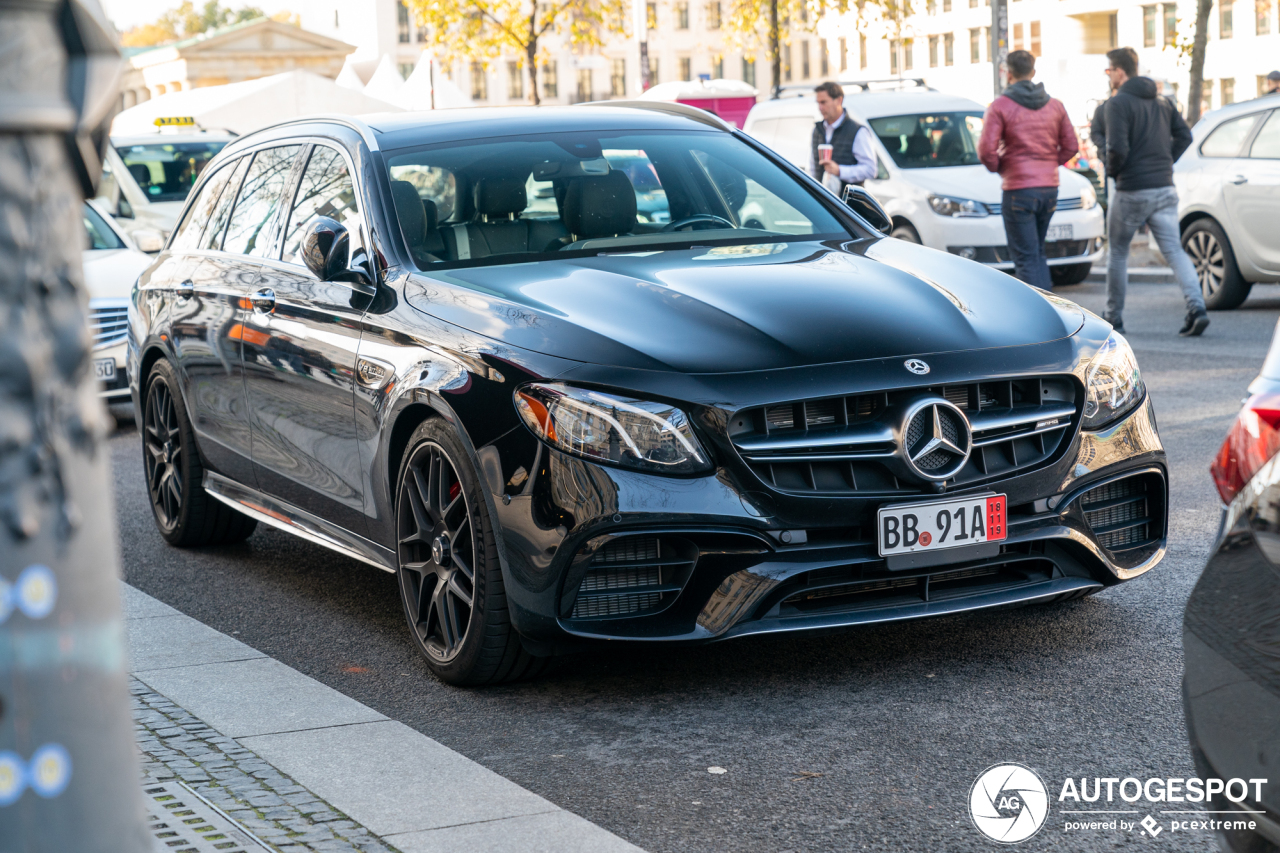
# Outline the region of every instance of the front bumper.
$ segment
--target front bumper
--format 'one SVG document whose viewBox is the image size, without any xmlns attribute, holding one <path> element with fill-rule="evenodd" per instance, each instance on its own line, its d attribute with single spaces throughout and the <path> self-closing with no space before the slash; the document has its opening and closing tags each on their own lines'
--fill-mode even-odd
<svg viewBox="0 0 1280 853">
<path fill-rule="evenodd" d="M 99 395 L 106 403 L 123 403 L 129 401 L 130 395 L 127 366 L 127 342 L 123 340 L 117 343 L 103 348 L 94 350 L 91 356 L 93 363 L 110 359 L 115 365 L 114 377 L 99 381 Z"/>
<path fill-rule="evenodd" d="M 926 245 L 968 258 L 1002 270 L 1013 270 L 1013 263 L 1007 245 L 1007 239 L 1002 215 L 979 217 L 942 217 L 928 210 L 917 216 L 922 222 L 913 221 Z M 1070 225 L 1072 232 L 1069 240 L 1049 240 L 1046 245 L 1047 262 L 1051 266 L 1093 263 L 1101 259 L 1105 232 L 1105 218 L 1100 205 L 1088 210 L 1068 210 L 1056 212 L 1050 221 L 1050 227 Z"/>
<path fill-rule="evenodd" d="M 1063 456 L 1048 466 L 969 491 L 1006 493 L 1009 507 L 1009 539 L 979 553 L 956 550 L 946 563 L 915 570 L 891 571 L 855 518 L 874 511 L 881 501 L 827 495 L 769 499 L 723 468 L 713 476 L 688 479 L 663 478 L 600 466 L 554 451 L 517 429 L 478 453 L 491 491 L 506 563 L 508 599 L 517 630 L 533 645 L 577 640 L 706 641 L 760 633 L 825 630 L 1011 605 L 1076 598 L 1148 572 L 1165 554 L 1167 507 L 1166 463 L 1149 398 L 1131 415 L 1106 431 L 1076 434 Z M 1144 484 L 1151 518 L 1151 535 L 1138 547 L 1109 551 L 1082 511 L 1082 497 L 1120 479 Z M 653 566 L 651 582 L 636 588 L 655 606 L 640 616 L 581 606 L 587 575 L 600 561 L 621 556 L 620 568 Z M 537 463 L 510 476 L 510 460 L 528 454 L 532 442 Z"/>
</svg>

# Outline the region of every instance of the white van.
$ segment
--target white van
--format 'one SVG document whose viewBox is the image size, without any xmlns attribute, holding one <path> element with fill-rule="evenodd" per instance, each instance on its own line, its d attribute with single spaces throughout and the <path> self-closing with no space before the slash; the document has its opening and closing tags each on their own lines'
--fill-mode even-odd
<svg viewBox="0 0 1280 853">
<path fill-rule="evenodd" d="M 987 170 L 978 160 L 977 145 L 982 129 L 984 106 L 969 99 L 949 95 L 908 82 L 889 91 L 857 83 L 846 83 L 844 105 L 851 117 L 872 130 L 878 163 L 878 175 L 864 184 L 894 220 L 892 236 L 959 255 L 1010 272 L 1014 271 L 1000 212 L 1002 195 L 1000 176 Z M 1046 251 L 1054 285 L 1081 283 L 1103 251 L 1104 217 L 1088 179 L 1060 167 L 1058 205 L 1048 232 Z M 756 104 L 742 129 L 802 169 L 809 168 L 811 131 L 820 117 L 811 86 L 799 91 L 783 89 L 783 97 Z"/>
<path fill-rule="evenodd" d="M 104 173 L 96 199 L 112 216 L 137 247 L 147 252 L 159 251 L 175 225 L 190 190 L 207 162 L 235 137 L 231 133 L 202 131 L 178 133 L 158 132 L 128 136 L 111 136 L 104 161 Z"/>
</svg>

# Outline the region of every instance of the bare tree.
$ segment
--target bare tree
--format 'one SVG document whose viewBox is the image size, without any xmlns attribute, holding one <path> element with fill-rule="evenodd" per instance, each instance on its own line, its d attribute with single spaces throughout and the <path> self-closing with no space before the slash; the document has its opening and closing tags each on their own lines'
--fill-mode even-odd
<svg viewBox="0 0 1280 853">
<path fill-rule="evenodd" d="M 1188 125 L 1193 125 L 1199 120 L 1201 113 L 1203 86 L 1203 73 L 1208 34 L 1208 19 L 1213 6 L 1213 0 L 1197 0 L 1195 31 L 1194 38 L 1191 46 L 1187 112 L 1186 118 Z"/>
</svg>

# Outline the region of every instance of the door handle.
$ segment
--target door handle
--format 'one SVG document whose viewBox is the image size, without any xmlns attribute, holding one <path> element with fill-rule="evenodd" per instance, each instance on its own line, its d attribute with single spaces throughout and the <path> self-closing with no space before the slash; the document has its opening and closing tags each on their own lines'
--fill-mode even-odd
<svg viewBox="0 0 1280 853">
<path fill-rule="evenodd" d="M 187 299 L 193 297 L 195 292 L 194 283 L 189 279 L 184 281 L 175 287 L 174 291 L 177 295 L 179 299 Z"/>
<path fill-rule="evenodd" d="M 276 297 L 274 291 L 270 288 L 261 288 L 251 295 L 250 300 L 256 313 L 270 314 L 274 312 L 276 303 Z"/>
<path fill-rule="evenodd" d="M 1230 183 L 1236 185 L 1240 185 L 1248 182 L 1248 177 L 1243 175 L 1237 175 L 1230 179 Z"/>
</svg>

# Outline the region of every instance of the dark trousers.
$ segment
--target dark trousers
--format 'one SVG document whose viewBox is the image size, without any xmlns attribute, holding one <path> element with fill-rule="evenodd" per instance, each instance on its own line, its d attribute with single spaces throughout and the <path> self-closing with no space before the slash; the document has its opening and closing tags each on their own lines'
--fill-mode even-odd
<svg viewBox="0 0 1280 853">
<path fill-rule="evenodd" d="M 1056 209 L 1057 187 L 1035 187 L 1003 191 L 1002 213 L 1009 250 L 1015 266 L 1015 277 L 1031 285 L 1047 291 L 1053 289 L 1045 251 L 1045 239 L 1050 220 Z"/>
</svg>

